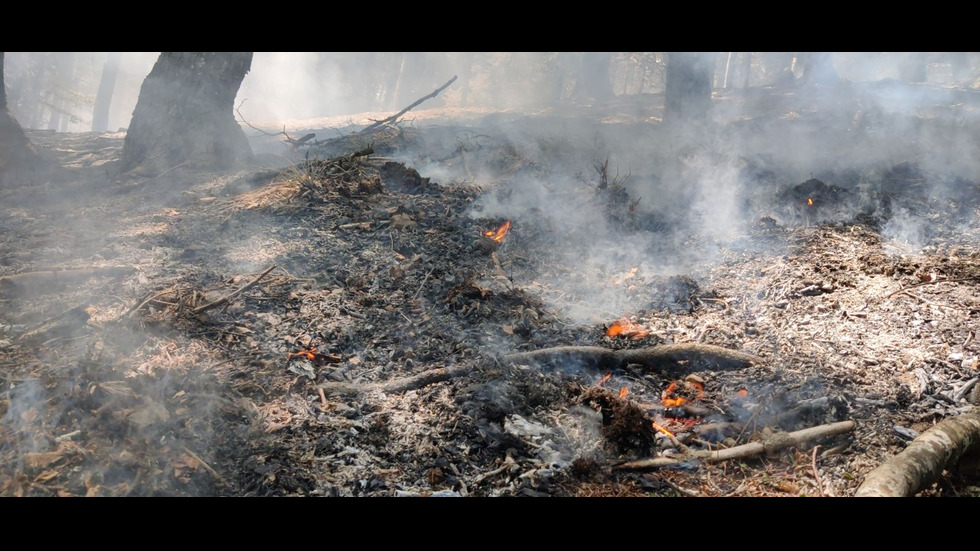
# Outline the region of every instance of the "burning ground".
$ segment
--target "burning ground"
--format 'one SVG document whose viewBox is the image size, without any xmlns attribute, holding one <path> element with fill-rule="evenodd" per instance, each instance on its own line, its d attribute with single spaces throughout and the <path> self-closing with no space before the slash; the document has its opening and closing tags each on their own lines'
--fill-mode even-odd
<svg viewBox="0 0 980 551">
<path fill-rule="evenodd" d="M 868 474 L 932 425 L 975 408 L 980 346 L 976 341 L 980 271 L 977 184 L 968 168 L 897 148 L 858 163 L 843 152 L 856 144 L 874 145 L 884 126 L 911 118 L 938 133 L 945 121 L 859 109 L 863 117 L 791 108 L 749 115 L 749 97 L 741 110 L 712 140 L 671 145 L 648 106 L 614 105 L 588 111 L 597 132 L 579 143 L 568 126 L 583 124 L 582 113 L 488 117 L 481 126 L 414 124 L 389 129 L 369 142 L 336 137 L 234 173 L 212 174 L 181 166 L 151 179 L 106 179 L 118 158 L 123 134 L 31 134 L 39 148 L 57 157 L 72 178 L 2 191 L 0 262 L 0 495 L 457 496 L 853 496 Z M 788 150 L 723 148 L 718 143 L 750 142 L 763 122 L 798 129 Z M 976 478 L 952 469 L 920 493 L 938 496 L 976 494 Z M 787 154 L 830 127 L 851 141 L 830 143 L 807 164 Z M 656 154 L 634 157 L 624 153 L 640 136 Z"/>
</svg>

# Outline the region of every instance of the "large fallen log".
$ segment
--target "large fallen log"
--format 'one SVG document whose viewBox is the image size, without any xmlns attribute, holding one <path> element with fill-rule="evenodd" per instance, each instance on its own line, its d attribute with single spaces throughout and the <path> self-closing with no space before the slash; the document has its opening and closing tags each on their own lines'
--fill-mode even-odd
<svg viewBox="0 0 980 551">
<path fill-rule="evenodd" d="M 560 367 L 564 365 L 590 365 L 602 370 L 623 368 L 631 364 L 637 364 L 649 369 L 676 371 L 713 368 L 720 369 L 741 368 L 763 362 L 760 357 L 750 354 L 713 345 L 693 343 L 682 343 L 635 349 L 613 350 L 600 347 L 586 346 L 564 346 L 517 353 L 504 356 L 504 361 L 510 363 L 530 363 Z"/>
<path fill-rule="evenodd" d="M 778 432 L 763 438 L 761 442 L 755 442 L 715 451 L 699 451 L 689 450 L 682 454 L 670 457 L 654 458 L 628 462 L 613 466 L 613 470 L 639 470 L 679 466 L 693 460 L 708 463 L 712 463 L 764 454 L 773 454 L 792 447 L 801 448 L 807 441 L 853 431 L 855 427 L 855 422 L 850 420 L 804 429 L 789 433 Z"/>
<path fill-rule="evenodd" d="M 964 455 L 976 453 L 980 453 L 980 413 L 969 413 L 946 419 L 923 433 L 910 443 L 908 447 L 897 455 L 889 459 L 868 474 L 856 493 L 854 497 L 909 497 L 913 496 L 940 478 L 944 470 L 953 468 Z"/>
</svg>

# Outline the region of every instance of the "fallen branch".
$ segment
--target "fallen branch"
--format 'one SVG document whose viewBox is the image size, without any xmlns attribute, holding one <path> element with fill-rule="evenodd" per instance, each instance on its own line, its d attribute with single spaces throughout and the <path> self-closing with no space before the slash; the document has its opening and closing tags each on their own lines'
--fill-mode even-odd
<svg viewBox="0 0 980 551">
<path fill-rule="evenodd" d="M 266 275 L 277 267 L 277 265 L 272 265 L 260 274 L 243 286 L 227 295 L 210 303 L 198 307 L 193 310 L 193 314 L 198 314 L 213 308 L 227 303 L 238 295 L 254 285 Z"/>
<path fill-rule="evenodd" d="M 625 367 L 630 364 L 638 364 L 650 369 L 670 368 L 675 369 L 684 362 L 689 362 L 694 368 L 742 368 L 753 364 L 762 363 L 762 359 L 754 355 L 713 345 L 693 343 L 682 343 L 627 350 L 612 350 L 600 347 L 584 346 L 564 346 L 517 353 L 504 356 L 504 361 L 511 363 L 529 363 L 559 365 L 570 363 L 591 364 L 601 370 L 610 370 Z"/>
<path fill-rule="evenodd" d="M 457 76 L 455 74 L 450 80 L 431 93 L 417 100 L 413 103 L 396 114 L 392 116 L 374 123 L 359 132 L 359 135 L 368 134 L 383 125 L 393 122 L 412 109 L 423 102 L 438 95 L 438 94 L 457 80 Z"/>
<path fill-rule="evenodd" d="M 417 375 L 408 377 L 395 379 L 382 383 L 367 383 L 361 384 L 339 383 L 330 382 L 321 384 L 317 387 L 328 393 L 341 394 L 355 394 L 364 393 L 376 390 L 380 390 L 386 393 L 395 393 L 421 389 L 428 385 L 454 378 L 472 371 L 476 366 L 455 366 L 453 367 L 431 369 Z"/>
<path fill-rule="evenodd" d="M 855 427 L 854 421 L 843 421 L 809 428 L 789 433 L 777 433 L 763 438 L 761 442 L 755 442 L 717 451 L 692 451 L 670 457 L 654 458 L 628 462 L 613 466 L 613 470 L 639 470 L 679 466 L 694 459 L 707 463 L 715 463 L 733 459 L 738 459 L 763 454 L 773 454 L 792 447 L 802 447 L 807 441 L 840 434 L 852 431 Z"/>
<path fill-rule="evenodd" d="M 868 474 L 856 493 L 855 497 L 911 497 L 940 478 L 942 472 L 955 466 L 961 457 L 967 454 L 980 452 L 980 413 L 969 413 L 946 419 L 924 432 L 911 442 L 907 448 L 897 455 L 889 459 Z"/>
</svg>

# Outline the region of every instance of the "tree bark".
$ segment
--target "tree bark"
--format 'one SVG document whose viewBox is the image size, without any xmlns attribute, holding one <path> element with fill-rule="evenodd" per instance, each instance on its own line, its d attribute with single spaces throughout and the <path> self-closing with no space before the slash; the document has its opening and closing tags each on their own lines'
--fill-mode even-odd
<svg viewBox="0 0 980 551">
<path fill-rule="evenodd" d="M 102 73 L 99 86 L 96 97 L 93 114 L 92 127 L 92 132 L 106 132 L 109 128 L 108 122 L 111 102 L 122 58 L 122 52 L 108 52 L 107 58 Z"/>
<path fill-rule="evenodd" d="M 252 52 L 163 52 L 141 86 L 140 95 L 124 142 L 122 168 L 124 172 L 137 170 L 145 174 L 157 174 L 183 163 L 193 163 L 206 168 L 226 169 L 253 156 L 249 144 L 233 113 L 235 97 L 252 61 Z"/>
<path fill-rule="evenodd" d="M 840 78 L 836 69 L 834 66 L 832 53 L 828 52 L 808 52 L 800 55 L 803 66 L 803 74 L 798 81 L 799 84 L 814 84 L 823 86 L 834 85 L 840 83 Z"/>
<path fill-rule="evenodd" d="M 36 156 L 31 144 L 17 120 L 11 115 L 8 109 L 3 74 L 3 64 L 4 52 L 0 52 L 0 188 L 4 187 L 16 177 L 17 169 L 28 167 L 34 163 Z"/>
<path fill-rule="evenodd" d="M 923 433 L 912 442 L 905 450 L 888 460 L 868 474 L 856 493 L 855 497 L 912 497 L 932 483 L 940 479 L 944 470 L 952 469 L 960 459 L 967 455 L 980 453 L 980 414 L 969 413 L 946 419 Z"/>
<path fill-rule="evenodd" d="M 666 80 L 664 123 L 679 123 L 701 121 L 705 120 L 711 106 L 712 79 L 714 66 L 712 54 L 700 52 L 671 52 L 668 57 Z"/>
<path fill-rule="evenodd" d="M 575 87 L 575 99 L 592 99 L 600 101 L 611 99 L 614 95 L 611 78 L 611 65 L 613 53 L 609 52 L 584 52 L 582 56 Z"/>
</svg>

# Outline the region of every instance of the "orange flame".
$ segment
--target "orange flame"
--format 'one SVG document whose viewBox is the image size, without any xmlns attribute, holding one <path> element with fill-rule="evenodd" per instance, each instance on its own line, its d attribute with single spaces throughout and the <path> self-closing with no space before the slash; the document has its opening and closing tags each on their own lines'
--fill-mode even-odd
<svg viewBox="0 0 980 551">
<path fill-rule="evenodd" d="M 511 223 L 508 219 L 500 228 L 495 231 L 489 230 L 484 233 L 484 236 L 498 243 L 502 242 L 503 238 L 507 233 L 510 227 Z"/>
<path fill-rule="evenodd" d="M 744 388 L 737 390 L 736 394 L 741 397 L 748 397 L 748 390 Z"/>
<path fill-rule="evenodd" d="M 289 357 L 293 357 L 300 356 L 305 357 L 311 361 L 315 359 L 317 355 L 317 347 L 311 347 L 311 348 L 297 352 L 293 353 L 288 353 Z"/>
<path fill-rule="evenodd" d="M 597 388 L 601 386 L 606 382 L 611 379 L 613 373 L 609 372 L 604 375 L 596 384 Z"/>
<path fill-rule="evenodd" d="M 619 398 L 626 398 L 629 393 L 628 387 L 627 386 L 623 386 L 620 390 L 619 394 Z"/>
<path fill-rule="evenodd" d="M 665 407 L 678 407 L 689 401 L 683 397 L 674 395 L 679 387 L 677 380 L 669 384 L 667 388 L 663 391 L 661 401 Z M 697 396 L 694 400 L 702 400 L 704 397 L 704 387 L 702 383 L 695 381 L 688 381 L 684 383 L 689 390 L 692 386 L 697 392 Z"/>
<path fill-rule="evenodd" d="M 658 431 L 668 436 L 669 437 L 674 438 L 675 436 L 673 433 L 663 426 L 654 421 L 651 426 Z"/>
<path fill-rule="evenodd" d="M 814 205 L 814 202 L 812 198 L 808 198 L 807 201 L 807 205 L 810 206 Z"/>
<path fill-rule="evenodd" d="M 643 338 L 649 335 L 650 331 L 641 328 L 633 323 L 627 318 L 623 317 L 612 324 L 606 331 L 607 337 L 613 338 L 618 336 L 633 339 L 638 339 Z"/>
</svg>

